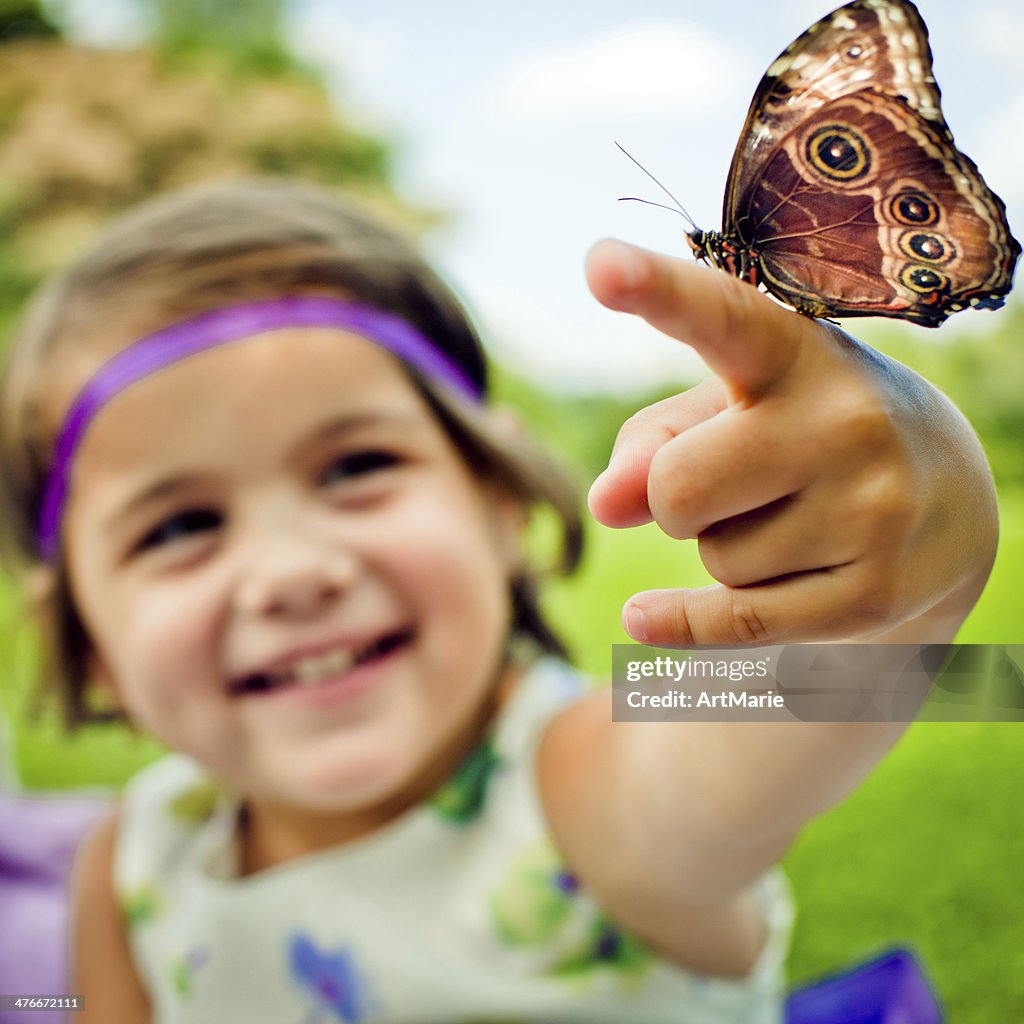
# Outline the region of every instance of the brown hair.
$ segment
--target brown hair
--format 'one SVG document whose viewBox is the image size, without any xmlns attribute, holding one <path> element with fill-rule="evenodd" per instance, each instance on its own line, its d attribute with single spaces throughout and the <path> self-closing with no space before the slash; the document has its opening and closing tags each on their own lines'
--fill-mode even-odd
<svg viewBox="0 0 1024 1024">
<path fill-rule="evenodd" d="M 69 727 L 100 718 L 87 699 L 90 640 L 72 601 L 62 564 L 43 565 L 36 550 L 36 523 L 56 428 L 43 415 L 44 382 L 55 355 L 65 355 L 73 345 L 94 345 L 108 357 L 138 337 L 174 321 L 234 302 L 307 292 L 349 295 L 407 319 L 456 361 L 486 395 L 487 368 L 480 340 L 463 306 L 408 238 L 325 189 L 287 181 L 255 180 L 195 188 L 153 199 L 115 222 L 86 255 L 37 293 L 16 328 L 0 390 L 0 553 L 14 572 L 29 573 L 33 602 L 44 636 L 43 683 L 59 694 Z M 489 409 L 470 409 L 408 367 L 408 372 L 466 461 L 477 474 L 507 489 L 528 509 L 545 505 L 554 510 L 563 530 L 556 569 L 568 573 L 577 565 L 583 544 L 576 489 L 548 458 L 524 438 L 513 439 L 501 431 Z M 536 593 L 538 571 L 525 569 L 512 582 L 512 634 L 529 638 L 540 650 L 565 655 L 564 646 L 541 614 Z"/>
</svg>

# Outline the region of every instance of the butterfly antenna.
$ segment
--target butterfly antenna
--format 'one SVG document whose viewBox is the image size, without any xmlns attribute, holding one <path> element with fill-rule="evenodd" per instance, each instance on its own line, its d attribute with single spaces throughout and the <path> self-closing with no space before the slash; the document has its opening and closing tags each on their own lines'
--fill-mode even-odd
<svg viewBox="0 0 1024 1024">
<path fill-rule="evenodd" d="M 645 199 L 638 197 L 620 197 L 619 201 L 634 201 L 639 202 L 645 205 L 650 205 L 685 217 L 685 214 L 675 207 Z"/>
<path fill-rule="evenodd" d="M 664 209 L 669 209 L 682 215 L 695 231 L 696 225 L 693 219 L 679 201 L 658 179 L 617 142 L 615 142 L 616 147 L 649 177 L 674 203 L 674 208 L 634 197 L 624 197 L 624 201 L 638 201 Z"/>
</svg>

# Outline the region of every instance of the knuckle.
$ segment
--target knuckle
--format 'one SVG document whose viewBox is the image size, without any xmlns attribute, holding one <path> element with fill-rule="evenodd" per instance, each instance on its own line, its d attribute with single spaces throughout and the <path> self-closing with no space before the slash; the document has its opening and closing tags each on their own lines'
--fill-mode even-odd
<svg viewBox="0 0 1024 1024">
<path fill-rule="evenodd" d="M 675 435 L 670 426 L 671 413 L 684 397 L 684 393 L 669 395 L 635 411 L 624 420 L 620 433 L 624 431 L 646 433 L 656 431 L 667 440 Z"/>
<path fill-rule="evenodd" d="M 687 603 L 682 595 L 676 593 L 667 595 L 652 606 L 648 605 L 645 610 L 648 636 L 645 642 L 652 644 L 685 645 L 695 643 L 693 625 Z"/>
<path fill-rule="evenodd" d="M 736 587 L 751 582 L 749 571 L 745 571 L 732 551 L 732 547 L 714 533 L 714 527 L 698 535 L 698 550 L 702 564 L 713 579 L 727 586 Z"/>
<path fill-rule="evenodd" d="M 612 456 L 624 449 L 630 449 L 638 446 L 642 448 L 649 444 L 663 444 L 674 436 L 669 428 L 663 424 L 667 399 L 633 412 L 620 426 L 612 446 Z"/>
<path fill-rule="evenodd" d="M 721 331 L 726 338 L 742 338 L 750 329 L 752 324 L 756 323 L 756 303 L 757 291 L 748 287 L 745 283 L 728 276 L 722 283 L 723 292 L 721 306 Z"/>
<path fill-rule="evenodd" d="M 662 448 L 652 457 L 648 478 L 648 502 L 652 515 L 664 532 L 676 539 L 686 539 L 695 536 L 693 511 L 699 504 L 701 488 L 694 475 L 686 472 L 680 460 L 670 448 Z"/>
<path fill-rule="evenodd" d="M 900 619 L 901 597 L 898 581 L 899 573 L 870 571 L 866 567 L 862 578 L 851 594 L 850 607 L 848 618 L 851 623 L 859 624 L 858 632 L 868 634 L 881 628 L 893 626 Z"/>
<path fill-rule="evenodd" d="M 913 527 L 916 515 L 913 479 L 901 466 L 891 466 L 876 471 L 865 487 L 861 497 L 862 505 L 870 521 L 869 530 L 871 544 L 888 547 L 901 545 Z"/>
<path fill-rule="evenodd" d="M 678 602 L 671 615 L 669 625 L 670 638 L 672 643 L 686 645 L 697 643 L 688 609 L 684 602 Z"/>
<path fill-rule="evenodd" d="M 833 415 L 833 432 L 845 449 L 853 448 L 876 453 L 891 450 L 896 438 L 896 432 L 891 415 L 879 399 L 858 389 L 853 393 L 835 398 L 832 403 Z"/>
<path fill-rule="evenodd" d="M 728 627 L 731 631 L 735 642 L 742 644 L 760 644 L 766 642 L 772 634 L 769 626 L 754 606 L 749 597 L 743 590 L 731 590 Z"/>
<path fill-rule="evenodd" d="M 613 452 L 629 442 L 636 436 L 644 432 L 646 419 L 645 415 L 646 410 L 642 409 L 633 413 L 623 421 L 617 432 L 613 445 Z"/>
<path fill-rule="evenodd" d="M 649 408 L 645 407 L 635 411 L 625 419 L 619 431 L 619 436 L 627 435 L 646 428 L 649 419 L 651 414 Z"/>
</svg>

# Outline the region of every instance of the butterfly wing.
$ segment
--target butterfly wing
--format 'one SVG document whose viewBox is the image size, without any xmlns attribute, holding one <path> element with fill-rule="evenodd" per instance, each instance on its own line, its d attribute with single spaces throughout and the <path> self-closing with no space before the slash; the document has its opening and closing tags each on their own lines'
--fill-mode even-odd
<svg viewBox="0 0 1024 1024">
<path fill-rule="evenodd" d="M 914 5 L 907 0 L 858 0 L 835 11 L 807 29 L 770 65 L 755 93 L 733 157 L 726 189 L 722 224 L 728 225 L 738 196 L 744 194 L 763 159 L 798 123 L 829 102 L 871 86 L 890 95 L 899 96 L 926 120 L 937 125 L 940 131 L 948 132 L 940 110 L 940 94 L 932 72 L 932 58 L 925 25 Z"/>
<path fill-rule="evenodd" d="M 988 189 L 973 162 L 957 149 L 942 115 L 925 25 L 910 0 L 854 0 L 809 28 L 770 66 L 755 95 L 733 161 L 725 196 L 724 233 L 759 257 L 763 283 L 776 295 L 806 312 L 839 316 L 888 315 L 935 326 L 965 304 L 998 307 L 1009 290 L 1020 247 L 1009 231 L 1002 201 Z"/>
<path fill-rule="evenodd" d="M 972 161 L 949 144 L 941 130 L 897 98 L 868 89 L 823 105 L 774 146 L 738 199 L 732 222 L 737 236 L 759 256 L 762 281 L 771 292 L 805 312 L 838 316 L 885 315 L 904 318 L 935 327 L 952 312 L 967 305 L 997 308 L 1010 288 L 1020 247 L 1009 231 L 1002 202 L 986 186 Z"/>
</svg>

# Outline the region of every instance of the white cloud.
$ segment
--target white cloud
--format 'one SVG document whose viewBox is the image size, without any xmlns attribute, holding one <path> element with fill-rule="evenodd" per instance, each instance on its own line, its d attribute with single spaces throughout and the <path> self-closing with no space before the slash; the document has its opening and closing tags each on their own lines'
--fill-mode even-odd
<svg viewBox="0 0 1024 1024">
<path fill-rule="evenodd" d="M 1024 47 L 1024 14 L 1017 0 L 1011 4 L 1001 4 L 987 5 L 980 10 L 972 7 L 971 14 L 966 23 L 971 39 L 971 46 L 978 53 L 1017 62 Z"/>
<path fill-rule="evenodd" d="M 534 293 L 508 285 L 476 281 L 472 293 L 472 304 L 491 357 L 556 393 L 614 393 L 625 397 L 675 380 L 681 389 L 708 375 L 704 364 L 692 349 L 659 333 L 637 317 L 615 313 L 601 307 L 588 293 L 568 297 L 558 308 L 537 299 Z"/>
<path fill-rule="evenodd" d="M 1018 131 L 1007 130 L 1012 126 L 1024 124 L 1024 90 L 1019 90 L 1014 96 L 1006 98 L 1001 102 L 998 111 L 988 113 L 983 122 L 984 141 L 978 151 L 979 164 L 987 181 L 1004 200 L 1007 204 L 1010 223 L 1017 235 L 1021 235 L 1021 225 L 1024 220 L 1024 181 L 1019 170 L 1024 163 L 1024 139 Z"/>
<path fill-rule="evenodd" d="M 498 88 L 501 107 L 511 115 L 526 118 L 554 118 L 584 114 L 613 114 L 634 111 L 645 114 L 692 113 L 711 110 L 732 91 L 732 68 L 738 59 L 734 47 L 699 26 L 680 21 L 619 26 L 613 32 L 597 35 L 572 47 L 530 59 L 508 74 Z"/>
</svg>

